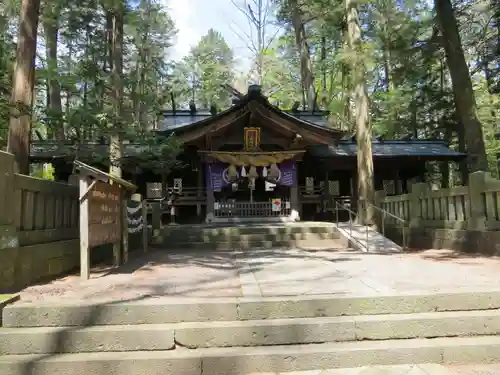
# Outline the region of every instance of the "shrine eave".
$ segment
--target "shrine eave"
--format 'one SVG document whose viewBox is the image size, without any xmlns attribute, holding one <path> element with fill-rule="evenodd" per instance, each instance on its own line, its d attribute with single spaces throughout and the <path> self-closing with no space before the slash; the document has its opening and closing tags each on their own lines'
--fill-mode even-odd
<svg viewBox="0 0 500 375">
<path fill-rule="evenodd" d="M 464 159 L 468 155 L 456 151 L 449 148 L 445 142 L 436 140 L 390 140 L 382 141 L 374 140 L 372 143 L 372 154 L 374 158 L 416 158 L 430 160 L 442 160 L 459 161 Z M 357 154 L 357 146 L 354 141 L 342 140 L 336 146 L 318 145 L 309 147 L 308 151 L 314 156 L 322 158 L 354 158 Z"/>
</svg>

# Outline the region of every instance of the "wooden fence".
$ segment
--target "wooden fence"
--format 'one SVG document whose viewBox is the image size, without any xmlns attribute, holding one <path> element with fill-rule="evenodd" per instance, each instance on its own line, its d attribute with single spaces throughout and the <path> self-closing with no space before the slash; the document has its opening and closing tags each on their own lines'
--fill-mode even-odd
<svg viewBox="0 0 500 375">
<path fill-rule="evenodd" d="M 474 172 L 469 177 L 469 186 L 460 186 L 447 189 L 431 190 L 427 184 L 419 183 L 411 185 L 411 193 L 397 196 L 384 197 L 382 192 L 377 192 L 377 205 L 390 213 L 407 221 L 409 225 L 437 228 L 480 230 L 500 230 L 500 180 L 492 178 L 490 174 L 485 172 Z"/>
<path fill-rule="evenodd" d="M 78 187 L 16 174 L 14 174 L 14 189 L 17 196 L 15 200 L 19 207 L 16 211 L 17 220 L 16 227 L 18 231 L 19 242 L 20 246 L 37 244 L 78 238 Z"/>
<path fill-rule="evenodd" d="M 77 266 L 79 261 L 78 230 L 78 187 L 71 185 L 41 179 L 22 175 L 15 173 L 14 160 L 13 155 L 0 151 L 0 290 L 8 290 L 17 289 L 41 279 L 54 276 L 71 270 Z"/>
</svg>

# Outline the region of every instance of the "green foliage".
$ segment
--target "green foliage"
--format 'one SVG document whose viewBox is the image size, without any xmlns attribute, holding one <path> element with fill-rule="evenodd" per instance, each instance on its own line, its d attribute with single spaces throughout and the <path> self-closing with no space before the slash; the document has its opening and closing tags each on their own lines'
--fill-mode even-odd
<svg viewBox="0 0 500 375">
<path fill-rule="evenodd" d="M 198 108 L 209 109 L 213 104 L 219 109 L 225 109 L 231 105 L 231 94 L 222 85 L 232 84 L 234 79 L 234 60 L 233 53 L 220 33 L 211 28 L 206 35 L 202 37 L 198 43 L 182 61 L 173 66 L 171 77 L 176 104 L 181 107 L 185 108 L 190 101 L 194 101 Z"/>
<path fill-rule="evenodd" d="M 55 170 L 52 164 L 34 164 L 36 165 L 32 165 L 32 171 L 30 174 L 31 176 L 47 180 L 51 180 L 52 181 L 54 180 L 54 176 Z"/>
<path fill-rule="evenodd" d="M 167 139 L 151 134 L 147 134 L 139 140 L 142 146 L 141 151 L 137 156 L 128 160 L 123 160 L 122 165 L 124 169 L 133 172 L 135 168 L 139 170 L 144 169 L 150 170 L 154 173 L 161 175 L 168 175 L 172 169 L 183 166 L 177 158 L 181 150 L 181 143 L 175 136 L 171 135 Z"/>
<path fill-rule="evenodd" d="M 248 85 L 248 76 L 241 74 L 237 83 L 233 53 L 221 33 L 210 29 L 182 61 L 173 63 L 169 58 L 169 52 L 174 42 L 175 24 L 161 0 L 126 0 L 124 34 L 123 115 L 117 119 L 112 103 L 107 9 L 117 0 L 57 0 L 42 3 L 37 60 L 34 118 L 34 128 L 47 138 L 55 138 L 58 128 L 63 126 L 66 137 L 74 141 L 107 139 L 119 124 L 123 139 L 134 143 L 142 139 L 150 148 L 135 162 L 124 162 L 124 168 L 132 169 L 145 163 L 157 170 L 171 170 L 181 146 L 174 138 L 161 142 L 149 134 L 150 129 L 158 124 L 158 111 L 171 105 L 170 94 L 174 93 L 177 108 L 187 107 L 192 99 L 198 108 L 207 108 L 214 104 L 221 111 L 231 104 L 231 94 L 220 85 L 235 84 L 242 92 Z M 368 70 L 366 79 L 370 98 L 371 119 L 375 133 L 393 138 L 415 132 L 421 138 L 438 137 L 457 145 L 458 127 L 446 58 L 435 29 L 434 11 L 427 0 L 380 0 L 359 2 L 363 41 L 359 53 L 354 55 L 346 46 L 345 4 L 339 0 L 274 0 L 267 20 L 276 19 L 281 31 L 278 38 L 268 38 L 260 53 L 252 48 L 251 53 L 262 67 L 263 90 L 273 104 L 289 109 L 297 102 L 304 103 L 304 88 L 301 80 L 300 61 L 292 19 L 298 13 L 304 28 L 320 109 L 330 109 L 332 126 L 353 129 L 352 85 L 348 62 L 354 58 L 363 60 Z M 482 123 L 492 172 L 496 173 L 496 155 L 500 147 L 494 136 L 500 114 L 499 85 L 500 47 L 498 39 L 500 27 L 500 9 L 497 4 L 478 0 L 460 1 L 454 2 L 463 44 L 473 81 L 479 117 Z M 15 54 L 19 0 L 7 0 L 0 5 L 0 148 L 5 144 L 10 110 L 11 77 Z M 50 26 L 58 28 L 57 58 L 50 57 Z M 58 87 L 62 109 L 50 102 L 48 88 L 54 81 Z"/>
</svg>

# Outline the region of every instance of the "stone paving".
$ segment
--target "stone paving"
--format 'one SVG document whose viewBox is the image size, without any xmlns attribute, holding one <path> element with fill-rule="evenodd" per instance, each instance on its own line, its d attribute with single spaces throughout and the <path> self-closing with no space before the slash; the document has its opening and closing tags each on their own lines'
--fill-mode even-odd
<svg viewBox="0 0 500 375">
<path fill-rule="evenodd" d="M 447 369 L 451 371 L 453 375 L 500 375 L 500 364 L 490 364 L 488 365 L 471 365 L 451 366 L 447 366 Z"/>
<path fill-rule="evenodd" d="M 411 365 L 374 366 L 367 366 L 355 368 L 343 369 L 334 369 L 277 373 L 268 373 L 248 374 L 251 375 L 500 375 L 500 365 L 478 365 L 456 366 L 444 366 L 437 364 L 413 364 Z"/>
<path fill-rule="evenodd" d="M 21 292 L 21 302 L 81 301 L 104 302 L 141 299 L 162 296 L 175 298 L 190 297 L 204 298 L 219 297 L 255 297 L 332 294 L 339 295 L 385 295 L 409 292 L 485 290 L 497 288 L 500 284 L 500 259 L 477 256 L 468 256 L 447 251 L 432 250 L 416 253 L 379 254 L 345 250 L 341 251 L 285 249 L 238 252 L 176 252 L 156 251 L 138 257 L 125 266 L 116 269 L 94 268 L 90 280 L 81 281 L 78 275 L 70 275 L 46 284 L 31 286 Z"/>
<path fill-rule="evenodd" d="M 500 286 L 500 258 L 464 255 L 444 250 L 433 250 L 411 253 L 369 253 L 351 250 L 332 251 L 317 249 L 313 250 L 293 249 L 259 250 L 248 252 L 177 252 L 155 251 L 133 259 L 125 266 L 116 269 L 94 268 L 90 280 L 81 281 L 78 275 L 70 275 L 51 282 L 30 287 L 21 292 L 21 301 L 16 303 L 81 301 L 98 303 L 159 297 L 174 298 L 257 297 L 330 294 L 341 295 L 385 295 L 416 292 L 490 290 Z M 346 369 L 323 370 L 276 374 L 251 374 L 256 375 L 500 375 L 500 365 L 443 366 L 435 364 L 414 364 L 393 366 L 370 366 Z"/>
</svg>

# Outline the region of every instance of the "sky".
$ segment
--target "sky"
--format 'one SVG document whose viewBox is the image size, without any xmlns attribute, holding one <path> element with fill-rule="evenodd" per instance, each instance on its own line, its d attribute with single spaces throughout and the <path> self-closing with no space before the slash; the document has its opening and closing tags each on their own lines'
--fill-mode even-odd
<svg viewBox="0 0 500 375">
<path fill-rule="evenodd" d="M 178 31 L 177 38 L 174 50 L 171 57 L 178 60 L 187 55 L 189 51 L 210 28 L 217 30 L 222 34 L 229 46 L 233 51 L 237 60 L 237 64 L 243 72 L 250 64 L 250 58 L 251 54 L 246 46 L 248 41 L 245 38 L 245 33 L 249 34 L 249 26 L 246 18 L 233 4 L 230 0 L 162 0 L 165 1 L 170 14 L 174 21 Z M 236 34 L 241 34 L 241 38 Z"/>
</svg>

